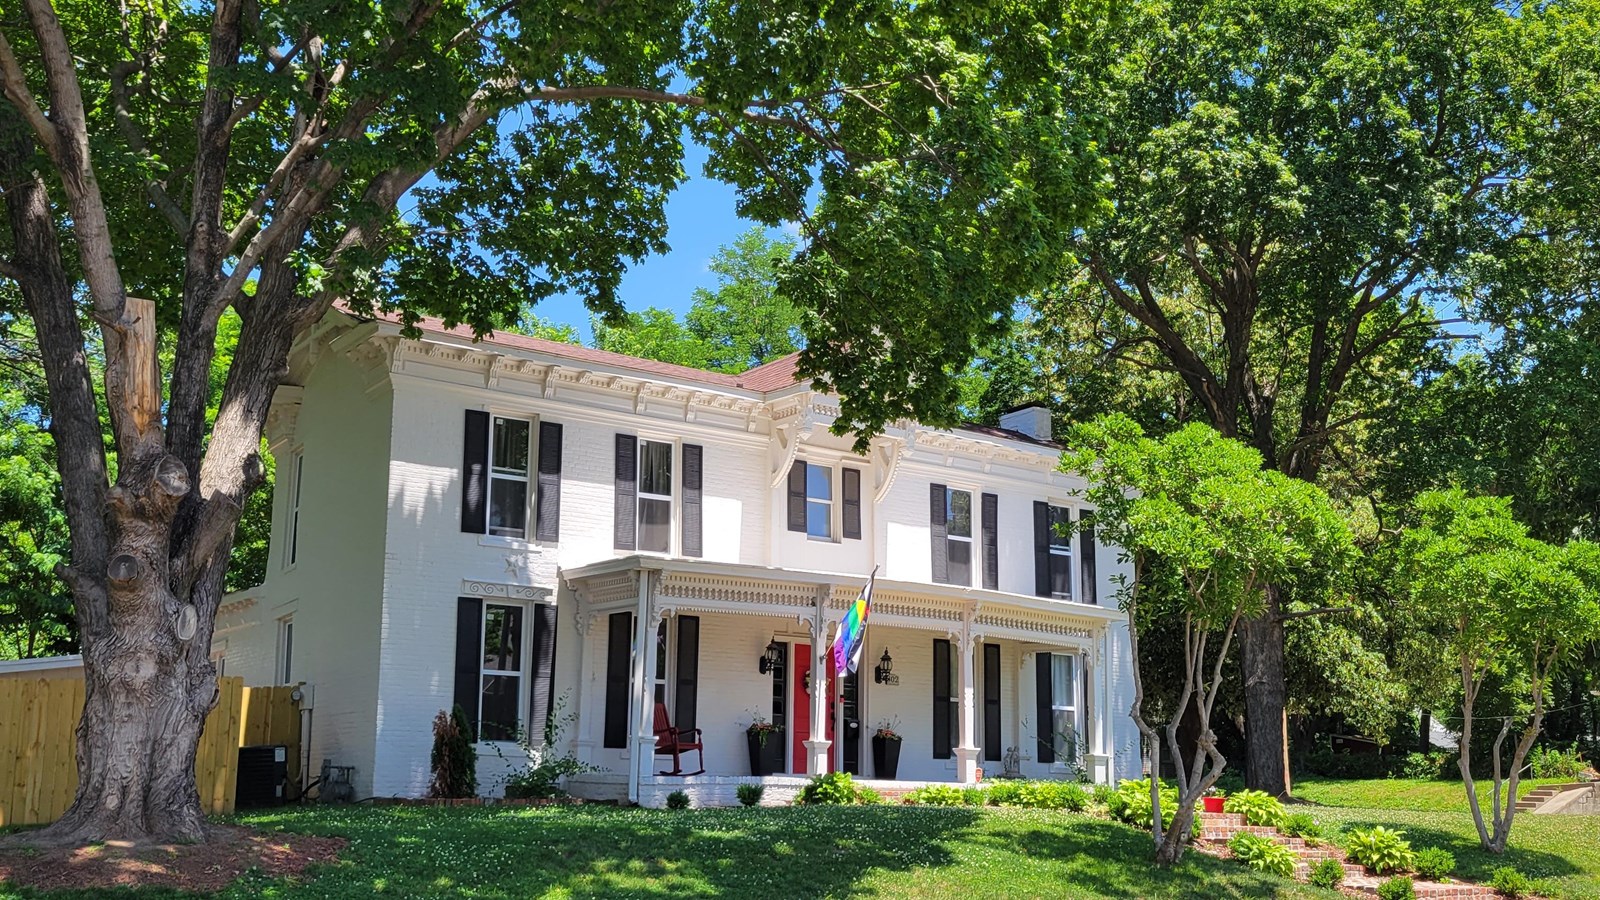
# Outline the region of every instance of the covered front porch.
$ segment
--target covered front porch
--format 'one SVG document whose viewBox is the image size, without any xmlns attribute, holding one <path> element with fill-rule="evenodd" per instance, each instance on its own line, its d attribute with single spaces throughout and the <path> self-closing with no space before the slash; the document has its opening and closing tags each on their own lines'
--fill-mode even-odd
<svg viewBox="0 0 1600 900">
<path fill-rule="evenodd" d="M 1004 776 L 1115 781 L 1121 772 L 1112 701 L 1124 688 L 1117 664 L 1126 659 L 1120 613 L 1113 609 L 995 592 L 878 579 L 860 671 L 835 678 L 827 651 L 840 620 L 867 580 L 863 576 L 629 556 L 562 573 L 581 639 L 572 739 L 577 757 L 600 770 L 571 780 L 567 788 L 579 796 L 659 806 L 673 790 L 685 790 L 697 805 L 733 804 L 738 784 L 755 781 L 766 785 L 765 803 L 787 802 L 814 772 L 847 771 L 890 795 L 929 783 L 970 783 Z M 657 726 L 663 718 L 680 731 L 698 730 L 699 749 L 681 759 L 683 775 L 669 775 L 674 760 L 658 751 Z M 873 736 L 885 726 L 900 735 L 898 765 L 885 772 L 874 757 Z M 746 735 L 752 722 L 770 722 L 770 737 L 756 750 Z"/>
</svg>

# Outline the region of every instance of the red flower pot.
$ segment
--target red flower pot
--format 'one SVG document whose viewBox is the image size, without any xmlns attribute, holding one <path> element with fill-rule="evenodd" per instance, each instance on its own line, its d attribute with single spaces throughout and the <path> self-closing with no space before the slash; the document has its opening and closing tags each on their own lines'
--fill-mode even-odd
<svg viewBox="0 0 1600 900">
<path fill-rule="evenodd" d="M 1225 798 L 1218 796 L 1207 796 L 1203 798 L 1204 812 L 1209 813 L 1222 813 L 1224 809 Z"/>
</svg>

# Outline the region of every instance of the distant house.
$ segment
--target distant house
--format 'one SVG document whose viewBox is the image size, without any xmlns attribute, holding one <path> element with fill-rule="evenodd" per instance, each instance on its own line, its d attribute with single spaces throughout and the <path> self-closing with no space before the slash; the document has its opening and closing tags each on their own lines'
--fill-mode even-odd
<svg viewBox="0 0 1600 900">
<path fill-rule="evenodd" d="M 1000 774 L 1010 747 L 1026 776 L 1114 779 L 1139 774 L 1138 737 L 1127 715 L 1132 692 L 1126 626 L 1111 598 L 1120 555 L 1087 533 L 1066 538 L 1052 524 L 1082 516 L 1078 480 L 1059 472 L 1045 409 L 1017 409 L 997 428 L 936 429 L 905 422 L 874 439 L 866 456 L 829 431 L 838 403 L 796 376 L 793 356 L 730 376 L 509 334 L 474 343 L 465 332 L 425 319 L 420 340 L 402 338 L 398 324 L 334 312 L 298 345 L 271 411 L 268 437 L 277 462 L 270 570 L 263 585 L 224 598 L 212 658 L 250 684 L 306 682 L 311 761 L 354 766 L 358 795 L 420 795 L 428 788 L 432 721 L 437 711 L 461 704 L 480 742 L 480 783 L 492 793 L 520 728 L 538 735 L 554 709 L 564 710 L 562 744 L 602 771 L 572 781 L 575 794 L 658 805 L 672 789 L 701 793 L 700 802 L 724 802 L 752 770 L 744 730 L 754 717 L 775 723 L 781 736 L 776 793 L 825 768 L 875 778 L 869 735 L 886 722 L 904 736 L 897 776 L 901 781 L 966 782 Z M 835 626 L 876 565 L 876 594 L 861 671 L 839 680 L 824 659 Z M 705 775 L 664 777 L 669 760 L 654 753 L 657 707 L 675 727 L 702 729 Z"/>
</svg>

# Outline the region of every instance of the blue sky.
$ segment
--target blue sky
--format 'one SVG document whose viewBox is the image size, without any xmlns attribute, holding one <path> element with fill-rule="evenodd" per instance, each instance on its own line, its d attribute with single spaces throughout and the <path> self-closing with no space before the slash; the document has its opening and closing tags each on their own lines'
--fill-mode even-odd
<svg viewBox="0 0 1600 900">
<path fill-rule="evenodd" d="M 695 287 L 715 285 L 715 276 L 707 270 L 707 263 L 718 249 L 757 223 L 739 218 L 735 212 L 735 189 L 702 175 L 707 150 L 689 141 L 685 148 L 684 169 L 689 177 L 669 199 L 667 207 L 669 253 L 648 257 L 628 270 L 621 284 L 620 297 L 630 311 L 652 306 L 668 308 L 680 314 L 688 310 Z M 577 296 L 564 295 L 550 298 L 537 305 L 534 313 L 555 322 L 574 325 L 586 343 L 591 339 L 588 311 Z"/>
</svg>

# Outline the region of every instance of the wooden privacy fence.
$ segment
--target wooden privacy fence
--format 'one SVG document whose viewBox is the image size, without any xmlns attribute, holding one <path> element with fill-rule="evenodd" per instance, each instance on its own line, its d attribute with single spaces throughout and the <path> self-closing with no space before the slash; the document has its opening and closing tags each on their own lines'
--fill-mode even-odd
<svg viewBox="0 0 1600 900">
<path fill-rule="evenodd" d="M 60 817 L 72 802 L 77 786 L 75 730 L 84 704 L 84 684 L 80 672 L 74 675 L 54 674 L 48 677 L 0 679 L 0 825 L 46 824 Z M 238 747 L 259 744 L 287 744 L 290 785 L 299 783 L 300 716 L 291 694 L 295 686 L 245 687 L 240 677 L 220 677 L 218 703 L 208 715 L 196 758 L 196 776 L 201 802 L 209 813 L 230 813 L 234 809 Z"/>
</svg>

